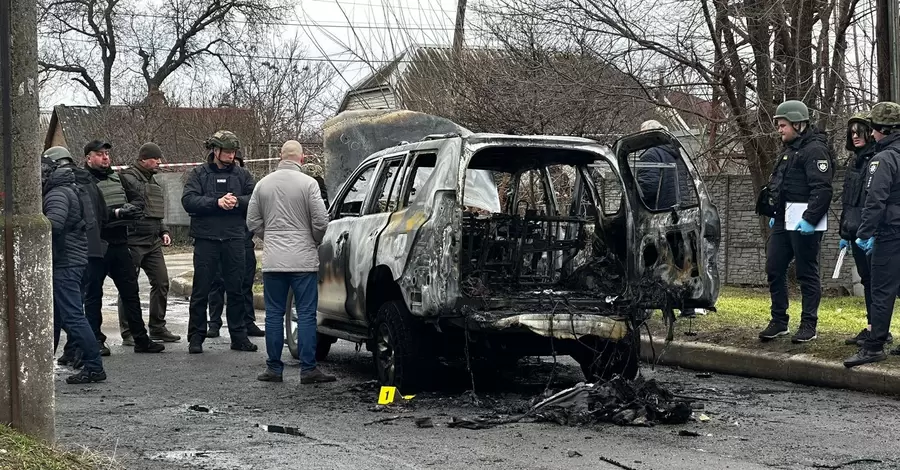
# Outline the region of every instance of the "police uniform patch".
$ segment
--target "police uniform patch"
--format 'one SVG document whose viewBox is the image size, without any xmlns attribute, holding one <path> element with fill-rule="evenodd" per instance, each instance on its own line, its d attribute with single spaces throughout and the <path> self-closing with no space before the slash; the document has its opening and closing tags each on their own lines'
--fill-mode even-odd
<svg viewBox="0 0 900 470">
<path fill-rule="evenodd" d="M 829 165 L 828 160 L 817 160 L 816 162 L 818 170 L 823 173 L 828 171 Z"/>
<path fill-rule="evenodd" d="M 870 163 L 869 168 L 869 172 L 870 174 L 874 174 L 876 171 L 878 167 L 880 162 L 878 161 L 874 161 Z"/>
</svg>

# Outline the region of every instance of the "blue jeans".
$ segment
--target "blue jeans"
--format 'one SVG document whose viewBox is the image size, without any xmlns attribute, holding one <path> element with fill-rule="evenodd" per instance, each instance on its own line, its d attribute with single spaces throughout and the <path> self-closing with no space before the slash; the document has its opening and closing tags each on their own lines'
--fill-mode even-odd
<svg viewBox="0 0 900 470">
<path fill-rule="evenodd" d="M 85 269 L 85 266 L 65 268 L 54 268 L 53 273 L 54 329 L 54 352 L 58 345 L 61 329 L 65 327 L 67 335 L 67 343 L 72 343 L 83 352 L 83 367 L 85 371 L 103 371 L 98 342 L 85 316 L 83 305 L 82 280 Z"/>
<path fill-rule="evenodd" d="M 281 375 L 284 367 L 281 358 L 284 346 L 284 326 L 287 295 L 290 288 L 293 292 L 297 317 L 297 338 L 301 367 L 301 371 L 308 371 L 316 368 L 315 356 L 317 335 L 316 320 L 316 313 L 318 297 L 316 272 L 263 272 L 265 308 L 266 312 L 265 325 L 266 346 L 268 355 L 267 368 Z"/>
</svg>

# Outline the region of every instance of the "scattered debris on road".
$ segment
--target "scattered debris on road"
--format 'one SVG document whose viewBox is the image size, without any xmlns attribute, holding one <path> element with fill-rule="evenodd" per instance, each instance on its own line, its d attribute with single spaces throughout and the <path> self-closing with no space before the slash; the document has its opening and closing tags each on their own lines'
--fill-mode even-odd
<svg viewBox="0 0 900 470">
<path fill-rule="evenodd" d="M 706 378 L 711 378 L 714 376 L 710 373 L 708 372 L 702 372 L 704 373 L 700 373 L 696 374 L 696 377 L 699 378 L 708 379 Z"/>
<path fill-rule="evenodd" d="M 306 434 L 297 428 L 277 425 L 256 425 L 265 431 L 272 433 L 277 433 L 290 435 L 302 437 L 307 437 Z"/>
<path fill-rule="evenodd" d="M 637 470 L 634 468 L 626 465 L 612 459 L 607 458 L 600 455 L 599 459 L 604 462 L 618 467 L 624 470 Z"/>
<path fill-rule="evenodd" d="M 818 464 L 812 466 L 815 468 L 830 469 L 834 470 L 861 463 L 885 463 L 881 460 L 873 459 L 857 459 L 835 465 Z"/>
<path fill-rule="evenodd" d="M 646 380 L 640 377 L 631 382 L 618 376 L 607 382 L 590 384 L 581 383 L 571 388 L 562 391 L 539 403 L 532 410 L 538 421 L 548 421 L 566 425 L 578 425 L 596 422 L 606 422 L 622 425 L 684 424 L 691 417 L 692 409 L 689 402 L 677 400 L 671 392 L 659 386 L 654 379 Z"/>
<path fill-rule="evenodd" d="M 206 413 L 211 413 L 211 409 L 208 407 L 201 405 L 200 405 L 194 404 L 196 405 L 192 405 L 187 408 L 191 411 Z"/>
<path fill-rule="evenodd" d="M 700 437 L 700 435 L 698 432 L 686 430 L 683 430 L 679 431 L 678 436 L 683 437 Z"/>
<path fill-rule="evenodd" d="M 403 416 L 398 415 L 392 416 L 391 416 L 378 419 L 363 424 L 366 426 L 374 424 L 388 424 L 394 421 L 399 419 Z"/>
<path fill-rule="evenodd" d="M 569 458 L 578 457 L 582 457 L 583 455 L 577 451 L 575 450 L 569 450 L 567 454 Z"/>
<path fill-rule="evenodd" d="M 465 418 L 451 417 L 451 421 L 446 425 L 450 428 L 461 428 L 475 430 L 489 429 L 500 423 L 494 423 L 482 418 L 477 418 L 473 419 Z"/>
<path fill-rule="evenodd" d="M 415 423 L 418 428 L 433 428 L 434 426 L 432 419 L 429 417 L 423 417 L 421 418 L 417 418 L 415 419 Z"/>
</svg>

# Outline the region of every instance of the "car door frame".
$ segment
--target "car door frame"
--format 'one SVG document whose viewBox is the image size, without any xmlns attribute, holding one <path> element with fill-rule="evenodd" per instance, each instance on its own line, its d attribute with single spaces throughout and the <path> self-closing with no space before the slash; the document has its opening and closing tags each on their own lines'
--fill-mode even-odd
<svg viewBox="0 0 900 470">
<path fill-rule="evenodd" d="M 652 130 L 624 136 L 616 141 L 613 148 L 623 180 L 632 215 L 632 226 L 628 264 L 628 270 L 634 296 L 642 308 L 675 309 L 697 308 L 714 309 L 719 293 L 719 278 L 716 258 L 721 235 L 720 222 L 717 209 L 713 203 L 698 171 L 677 138 L 663 130 Z M 637 176 L 628 159 L 630 154 L 664 144 L 674 144 L 678 149 L 697 197 L 696 205 L 658 210 L 650 210 L 641 197 Z"/>
</svg>

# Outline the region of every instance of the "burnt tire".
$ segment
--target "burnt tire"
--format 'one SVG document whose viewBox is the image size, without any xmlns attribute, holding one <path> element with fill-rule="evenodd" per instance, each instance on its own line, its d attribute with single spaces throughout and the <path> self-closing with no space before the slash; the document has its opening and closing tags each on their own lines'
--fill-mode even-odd
<svg viewBox="0 0 900 470">
<path fill-rule="evenodd" d="M 293 292 L 290 288 L 286 299 L 285 318 L 285 340 L 291 355 L 294 359 L 299 360 L 299 348 L 297 338 L 296 313 L 294 310 L 293 299 Z M 327 357 L 331 349 L 331 345 L 337 341 L 335 337 L 328 335 L 317 333 L 317 339 L 315 357 L 316 361 L 324 361 Z"/>
<path fill-rule="evenodd" d="M 412 317 L 403 301 L 392 301 L 384 304 L 379 308 L 372 325 L 373 341 L 372 348 L 375 371 L 380 384 L 386 386 L 394 386 L 404 393 L 418 391 L 429 383 L 430 369 L 429 355 L 426 350 L 424 328 L 420 321 Z"/>
<path fill-rule="evenodd" d="M 630 331 L 625 338 L 617 342 L 595 337 L 582 337 L 579 341 L 571 355 L 580 365 L 587 382 L 607 381 L 617 375 L 629 380 L 635 379 L 639 371 L 639 335 Z"/>
</svg>

